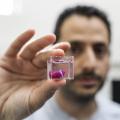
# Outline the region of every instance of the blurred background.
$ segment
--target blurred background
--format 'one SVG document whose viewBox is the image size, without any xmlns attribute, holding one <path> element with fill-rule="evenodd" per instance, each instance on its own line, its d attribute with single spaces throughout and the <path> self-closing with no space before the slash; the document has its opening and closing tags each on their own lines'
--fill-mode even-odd
<svg viewBox="0 0 120 120">
<path fill-rule="evenodd" d="M 36 30 L 36 35 L 32 38 L 34 39 L 44 35 L 48 33 L 52 33 L 54 28 L 54 27 L 57 17 L 62 10 L 67 7 L 74 6 L 79 4 L 92 5 L 101 9 L 107 13 L 111 22 L 112 26 L 112 34 L 111 55 L 111 67 L 106 84 L 100 93 L 99 92 L 98 98 L 102 96 L 102 97 L 113 100 L 120 103 L 120 29 L 120 17 L 119 13 L 120 9 L 120 1 L 116 0 L 65 0 L 0 0 L 0 54 L 2 55 L 5 51 L 5 50 L 14 39 L 15 37 L 27 29 L 32 28 Z"/>
</svg>

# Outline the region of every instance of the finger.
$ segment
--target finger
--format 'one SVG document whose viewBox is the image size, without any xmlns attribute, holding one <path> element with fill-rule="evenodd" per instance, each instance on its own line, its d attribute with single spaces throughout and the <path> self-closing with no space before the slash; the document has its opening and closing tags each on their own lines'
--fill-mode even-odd
<svg viewBox="0 0 120 120">
<path fill-rule="evenodd" d="M 36 55 L 36 56 L 33 60 L 33 64 L 38 67 L 41 67 L 41 65 L 44 67 L 46 67 L 46 62 L 50 56 L 64 56 L 64 54 L 65 56 L 64 51 L 66 51 L 70 48 L 70 44 L 67 42 L 62 42 L 60 43 L 56 43 L 58 44 L 51 46 L 53 47 L 48 48 L 48 51 L 47 49 L 43 51 Z M 46 52 L 47 51 L 49 52 Z"/>
<path fill-rule="evenodd" d="M 64 51 L 65 52 L 70 49 L 71 46 L 70 45 L 68 42 L 61 42 L 59 43 L 58 43 L 52 46 L 51 49 L 63 49 Z"/>
<path fill-rule="evenodd" d="M 33 42 L 25 47 L 21 53 L 20 56 L 25 59 L 29 60 L 33 59 L 35 55 L 38 51 L 43 49 L 45 47 L 53 43 L 54 41 L 55 43 L 55 38 L 56 40 L 55 35 L 51 34 L 52 35 L 47 35 Z"/>
<path fill-rule="evenodd" d="M 32 30 L 28 30 L 23 33 L 17 37 L 15 41 L 12 43 L 8 49 L 5 54 L 6 56 L 15 57 L 18 53 L 23 45 L 29 40 L 30 40 L 30 39 L 35 33 L 35 31 L 31 29 Z"/>
<path fill-rule="evenodd" d="M 31 95 L 30 96 L 29 102 L 30 110 L 31 113 L 40 108 L 50 97 L 54 94 L 57 89 L 65 85 L 66 84 L 66 80 L 46 80 L 48 81 L 44 81 L 44 82 L 41 86 L 41 83 L 39 88 L 39 86 L 33 90 Z"/>
<path fill-rule="evenodd" d="M 61 42 L 56 44 L 55 44 L 51 46 L 46 47 L 40 52 L 45 52 L 49 50 L 56 49 L 61 49 L 65 51 L 63 52 L 65 52 L 70 49 L 71 46 L 69 42 Z"/>
<path fill-rule="evenodd" d="M 46 52 L 38 53 L 40 54 L 36 55 L 36 57 L 32 60 L 34 61 L 32 61 L 35 66 L 41 68 L 45 67 L 46 69 L 47 65 L 47 60 L 48 60 L 50 56 L 64 56 L 65 54 L 63 50 L 61 49 L 53 49 L 53 50 Z"/>
</svg>

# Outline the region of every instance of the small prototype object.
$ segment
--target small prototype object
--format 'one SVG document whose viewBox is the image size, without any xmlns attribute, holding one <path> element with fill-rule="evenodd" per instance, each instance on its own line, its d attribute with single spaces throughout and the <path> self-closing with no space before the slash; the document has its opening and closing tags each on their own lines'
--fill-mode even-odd
<svg viewBox="0 0 120 120">
<path fill-rule="evenodd" d="M 74 57 L 72 56 L 50 56 L 50 57 L 47 62 L 47 78 L 50 79 L 54 79 L 61 80 L 59 79 L 73 80 L 74 78 Z"/>
</svg>

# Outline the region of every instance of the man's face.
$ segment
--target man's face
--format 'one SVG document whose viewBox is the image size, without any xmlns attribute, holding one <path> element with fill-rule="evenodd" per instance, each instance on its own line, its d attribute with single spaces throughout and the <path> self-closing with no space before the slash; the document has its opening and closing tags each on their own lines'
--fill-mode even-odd
<svg viewBox="0 0 120 120">
<path fill-rule="evenodd" d="M 70 55 L 74 56 L 75 60 L 75 79 L 72 81 L 68 82 L 68 83 L 63 89 L 64 92 L 67 91 L 66 94 L 72 95 L 78 97 L 85 97 L 94 96 L 97 91 L 102 87 L 108 71 L 109 65 L 109 38 L 107 29 L 105 25 L 99 18 L 95 17 L 91 17 L 89 18 L 84 16 L 72 15 L 64 21 L 63 25 L 61 27 L 60 41 L 66 41 L 70 42 L 71 46 L 71 50 L 69 50 L 67 54 Z"/>
</svg>

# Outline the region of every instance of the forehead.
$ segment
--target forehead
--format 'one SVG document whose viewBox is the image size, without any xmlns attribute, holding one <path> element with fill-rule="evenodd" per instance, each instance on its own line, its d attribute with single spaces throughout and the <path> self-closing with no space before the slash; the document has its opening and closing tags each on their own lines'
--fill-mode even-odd
<svg viewBox="0 0 120 120">
<path fill-rule="evenodd" d="M 64 22 L 61 27 L 60 34 L 61 32 L 60 36 L 60 40 L 68 41 L 73 40 L 80 40 L 82 41 L 83 39 L 85 43 L 85 41 L 94 42 L 103 42 L 107 44 L 109 43 L 109 40 L 108 31 L 106 27 L 106 26 L 102 20 L 96 17 L 89 17 L 77 15 L 73 15 L 69 17 L 64 21 Z"/>
</svg>

